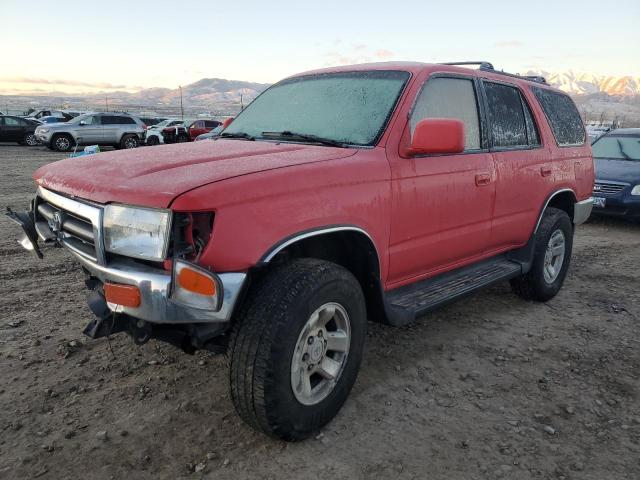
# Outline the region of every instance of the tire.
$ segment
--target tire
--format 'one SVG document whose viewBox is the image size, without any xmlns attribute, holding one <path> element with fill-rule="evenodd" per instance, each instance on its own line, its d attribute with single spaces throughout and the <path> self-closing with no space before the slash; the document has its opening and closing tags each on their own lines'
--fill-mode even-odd
<svg viewBox="0 0 640 480">
<path fill-rule="evenodd" d="M 155 146 L 159 144 L 159 140 L 157 136 L 153 135 L 148 138 L 147 137 L 146 144 L 149 146 Z"/>
<path fill-rule="evenodd" d="M 22 142 L 22 144 L 29 146 L 34 146 L 38 145 L 38 141 L 34 133 L 35 132 L 30 132 L 26 134 Z"/>
<path fill-rule="evenodd" d="M 122 137 L 122 138 L 120 142 L 120 148 L 125 149 L 137 148 L 139 145 L 139 140 L 137 136 L 138 135 L 131 134 L 127 134 Z"/>
<path fill-rule="evenodd" d="M 556 296 L 562 286 L 570 263 L 573 241 L 573 225 L 567 213 L 563 211 L 549 206 L 545 211 L 535 236 L 534 255 L 533 261 L 530 271 L 526 274 L 511 280 L 511 286 L 513 291 L 526 300 L 546 302 Z M 561 245 L 563 249 L 562 258 L 559 254 Z"/>
<path fill-rule="evenodd" d="M 66 152 L 71 150 L 71 149 L 75 143 L 71 135 L 67 134 L 57 134 L 52 138 L 51 142 L 51 146 L 54 150 L 62 152 Z"/>
<path fill-rule="evenodd" d="M 339 265 L 314 259 L 298 259 L 277 267 L 254 283 L 239 312 L 231 335 L 228 354 L 231 398 L 240 417 L 252 427 L 274 437 L 289 441 L 306 439 L 334 418 L 344 403 L 356 379 L 361 361 L 366 331 L 366 310 L 364 296 L 357 280 L 351 273 Z M 306 328 L 316 317 L 318 322 L 330 317 L 324 334 Z M 306 375 L 313 380 L 309 392 L 299 386 L 298 379 Z M 309 367 L 315 361 L 321 374 Z M 325 367 L 326 357 L 331 358 L 330 369 Z M 334 373 L 333 381 L 327 379 L 329 369 Z M 293 364 L 304 368 L 292 369 Z M 335 351 L 331 345 L 340 346 Z"/>
</svg>

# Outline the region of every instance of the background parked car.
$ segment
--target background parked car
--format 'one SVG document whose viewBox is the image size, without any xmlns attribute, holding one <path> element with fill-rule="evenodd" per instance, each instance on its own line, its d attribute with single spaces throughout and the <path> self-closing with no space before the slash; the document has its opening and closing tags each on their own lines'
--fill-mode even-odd
<svg viewBox="0 0 640 480">
<path fill-rule="evenodd" d="M 182 126 L 184 121 L 180 119 L 170 118 L 162 121 L 154 125 L 147 128 L 145 136 L 145 143 L 151 146 L 160 144 L 165 143 L 164 138 L 164 129 L 167 129 L 167 132 L 170 133 L 175 130 L 176 126 Z"/>
<path fill-rule="evenodd" d="M 190 140 L 194 141 L 198 136 L 204 134 L 208 133 L 217 127 L 222 125 L 222 123 L 218 121 L 214 120 L 197 120 L 188 125 L 188 133 Z"/>
<path fill-rule="evenodd" d="M 16 142 L 22 145 L 32 146 L 37 145 L 38 142 L 34 132 L 39 123 L 34 121 L 15 116 L 0 116 L 0 141 L 5 142 Z"/>
<path fill-rule="evenodd" d="M 223 130 L 224 130 L 224 126 L 221 124 L 210 131 L 210 132 L 199 135 L 195 138 L 195 141 L 199 141 L 203 140 L 212 139 L 218 137 Z"/>
<path fill-rule="evenodd" d="M 71 114 L 61 110 L 48 110 L 46 109 L 33 112 L 23 117 L 24 118 L 30 120 L 39 120 L 45 117 L 51 117 L 51 116 L 59 118 L 61 122 L 66 122 L 75 117 Z"/>
<path fill-rule="evenodd" d="M 113 146 L 117 148 L 135 148 L 142 143 L 145 131 L 144 125 L 140 119 L 129 114 L 121 113 L 92 113 L 79 116 L 66 123 L 49 124 L 39 126 L 35 131 L 36 136 L 39 141 L 50 148 L 60 151 L 68 151 L 76 145 L 90 145 Z"/>
<path fill-rule="evenodd" d="M 146 117 L 139 117 L 142 122 L 148 127 L 154 126 L 163 121 L 167 119 L 163 117 L 150 117 L 144 116 Z"/>
<path fill-rule="evenodd" d="M 55 123 L 64 123 L 69 121 L 56 116 L 43 116 L 45 117 L 40 117 L 37 121 L 40 123 L 44 124 Z"/>
<path fill-rule="evenodd" d="M 640 128 L 615 129 L 595 140 L 592 146 L 596 172 L 596 177 L 593 194 L 594 198 L 593 214 L 621 217 L 632 220 L 640 221 Z"/>
</svg>

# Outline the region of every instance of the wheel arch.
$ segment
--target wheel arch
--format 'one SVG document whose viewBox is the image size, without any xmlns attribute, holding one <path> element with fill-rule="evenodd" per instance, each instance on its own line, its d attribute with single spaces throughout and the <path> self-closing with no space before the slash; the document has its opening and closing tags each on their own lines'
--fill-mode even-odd
<svg viewBox="0 0 640 480">
<path fill-rule="evenodd" d="M 577 197 L 574 191 L 569 188 L 563 188 L 552 193 L 547 199 L 539 214 L 537 222 L 534 230 L 534 234 L 536 233 L 542 220 L 544 213 L 548 207 L 557 208 L 566 212 L 571 220 L 573 221 L 574 217 L 574 206 L 577 201 Z"/>
<path fill-rule="evenodd" d="M 269 265 L 287 261 L 293 258 L 309 257 L 334 262 L 350 271 L 356 278 L 360 284 L 365 296 L 368 318 L 375 321 L 384 322 L 384 314 L 383 290 L 381 280 L 381 264 L 379 254 L 372 237 L 362 228 L 352 225 L 335 225 L 297 233 L 282 240 L 269 249 L 262 257 L 258 265 L 259 268 L 268 268 Z"/>
</svg>

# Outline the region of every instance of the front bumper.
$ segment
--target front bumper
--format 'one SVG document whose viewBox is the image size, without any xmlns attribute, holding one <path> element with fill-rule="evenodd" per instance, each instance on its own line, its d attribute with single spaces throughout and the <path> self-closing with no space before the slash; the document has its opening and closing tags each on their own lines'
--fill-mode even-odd
<svg viewBox="0 0 640 480">
<path fill-rule="evenodd" d="M 9 212 L 12 219 L 20 224 L 25 233 L 19 243 L 28 250 L 33 250 L 41 257 L 38 240 L 48 244 L 54 243 L 66 247 L 80 263 L 88 274 L 102 282 L 137 286 L 141 294 L 139 307 L 126 307 L 121 305 L 107 304 L 110 310 L 152 323 L 168 324 L 221 323 L 229 321 L 248 276 L 243 272 L 231 272 L 216 274 L 222 297 L 218 310 L 203 309 L 172 299 L 172 272 L 150 266 L 126 257 L 105 253 L 102 232 L 103 205 L 91 203 L 66 197 L 40 187 L 30 212 L 20 213 Z M 58 209 L 58 213 L 45 217 L 42 212 L 51 212 L 52 207 Z"/>
<path fill-rule="evenodd" d="M 171 287 L 172 275 L 166 271 L 152 268 L 133 261 L 125 260 L 114 261 L 105 266 L 95 263 L 78 253 L 70 250 L 88 273 L 103 282 L 131 285 L 138 287 L 141 297 L 140 306 L 136 308 L 128 307 L 107 303 L 110 310 L 119 313 L 124 313 L 130 316 L 147 321 L 151 323 L 170 324 L 228 322 L 230 318 L 246 279 L 246 273 L 222 273 L 217 275 L 224 292 L 220 309 L 216 311 L 199 309 L 173 301 L 171 297 Z"/>
<path fill-rule="evenodd" d="M 46 145 L 49 145 L 50 141 L 51 141 L 52 133 L 51 131 L 44 133 L 36 131 L 35 135 L 39 143 Z"/>
<path fill-rule="evenodd" d="M 594 194 L 595 197 L 604 198 L 605 205 L 604 208 L 594 206 L 593 211 L 594 215 L 615 217 L 636 220 L 640 220 L 640 196 L 629 194 L 630 187 L 623 191 L 619 193 L 611 195 L 603 194 Z"/>
</svg>

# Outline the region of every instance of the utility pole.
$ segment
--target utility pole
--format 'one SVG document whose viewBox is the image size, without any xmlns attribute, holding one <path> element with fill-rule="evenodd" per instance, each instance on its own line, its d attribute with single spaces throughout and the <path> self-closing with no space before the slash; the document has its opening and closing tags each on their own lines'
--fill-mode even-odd
<svg viewBox="0 0 640 480">
<path fill-rule="evenodd" d="M 243 94 L 240 94 L 241 107 L 241 111 L 244 110 L 243 99 Z"/>
<path fill-rule="evenodd" d="M 108 97 L 109 96 L 105 95 L 105 102 L 106 112 L 110 111 L 109 110 L 108 103 Z"/>
<path fill-rule="evenodd" d="M 182 88 L 183 87 L 179 86 L 180 94 L 180 99 L 181 115 L 181 119 L 184 120 L 184 116 L 183 101 L 183 97 Z"/>
</svg>

